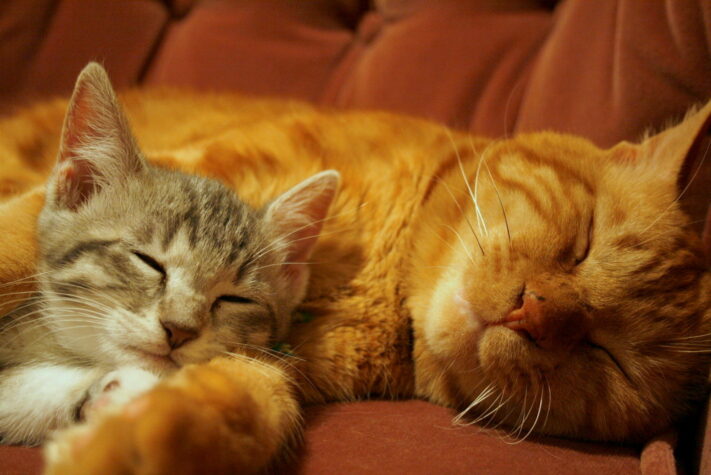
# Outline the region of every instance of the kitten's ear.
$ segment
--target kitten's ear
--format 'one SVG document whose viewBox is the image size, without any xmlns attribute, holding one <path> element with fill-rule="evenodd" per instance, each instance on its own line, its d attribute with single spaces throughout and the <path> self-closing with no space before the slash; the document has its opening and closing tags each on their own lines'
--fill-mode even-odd
<svg viewBox="0 0 711 475">
<path fill-rule="evenodd" d="M 319 236 L 329 209 L 338 191 L 340 179 L 340 174 L 333 170 L 328 170 L 319 173 L 298 184 L 281 195 L 268 206 L 266 213 L 266 217 L 269 223 L 276 228 L 278 233 L 287 244 L 287 251 L 286 262 L 293 263 L 306 263 L 310 257 L 316 242 Z M 297 273 L 302 269 L 306 269 L 306 265 L 294 264 L 289 264 L 284 267 L 290 272 Z"/>
<path fill-rule="evenodd" d="M 49 200 L 60 208 L 75 210 L 104 186 L 126 179 L 144 169 L 145 165 L 123 113 L 118 103 L 106 71 L 98 63 L 89 63 L 81 72 L 76 82 L 68 107 L 64 122 L 57 162 L 49 184 L 48 195 Z"/>
</svg>

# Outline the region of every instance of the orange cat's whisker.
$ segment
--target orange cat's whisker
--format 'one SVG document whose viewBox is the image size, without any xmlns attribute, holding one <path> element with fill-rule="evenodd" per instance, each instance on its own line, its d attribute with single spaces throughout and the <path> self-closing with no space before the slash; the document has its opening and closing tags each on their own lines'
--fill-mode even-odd
<svg viewBox="0 0 711 475">
<path fill-rule="evenodd" d="M 546 415 L 544 419 L 543 423 L 541 427 L 542 431 L 546 426 L 550 415 L 551 406 L 552 402 L 552 393 L 551 389 L 550 384 L 545 376 L 543 376 L 546 386 L 548 390 L 548 402 Z"/>
<path fill-rule="evenodd" d="M 483 257 L 485 255 L 484 251 L 478 236 L 471 223 L 471 222 L 454 195 L 448 185 L 443 179 L 437 178 L 439 182 L 444 185 L 446 190 L 452 198 L 460 213 L 464 218 L 475 239 Z"/>
<path fill-rule="evenodd" d="M 443 225 L 443 226 L 451 231 L 455 234 L 459 241 L 463 249 L 467 255 L 470 261 L 475 266 L 475 262 L 466 244 L 460 234 L 456 229 L 449 225 Z"/>
<path fill-rule="evenodd" d="M 508 443 L 511 445 L 515 445 L 520 443 L 527 439 L 531 434 L 535 428 L 540 418 L 541 413 L 543 404 L 543 391 L 541 390 L 537 413 L 535 418 L 527 433 L 521 438 L 514 441 Z M 529 415 L 532 411 L 535 404 L 535 398 L 532 402 L 530 411 L 526 414 L 526 418 L 522 422 L 517 436 L 520 435 L 520 431 L 522 430 L 527 419 Z"/>
<path fill-rule="evenodd" d="M 508 240 L 510 245 L 512 244 L 512 240 L 508 220 L 503 202 L 490 169 L 487 163 L 485 161 L 485 165 L 496 195 L 501 209 L 504 220 L 505 225 L 507 232 Z"/>
<path fill-rule="evenodd" d="M 706 334 L 693 335 L 685 337 L 679 337 L 668 341 L 673 342 L 684 340 L 696 339 L 701 338 L 709 338 L 711 342 L 711 333 L 704 333 Z"/>
<path fill-rule="evenodd" d="M 478 424 L 479 422 L 484 421 L 484 427 L 487 428 L 491 418 L 512 398 L 510 397 L 503 401 L 504 394 L 502 392 L 487 408 L 481 415 L 471 422 L 471 425 Z"/>
<path fill-rule="evenodd" d="M 521 405 L 520 424 L 518 421 L 516 425 L 519 428 L 514 432 L 516 433 L 512 432 L 511 437 L 515 440 L 517 440 L 523 430 L 525 423 L 533 409 L 533 401 L 536 399 L 534 398 L 530 407 L 527 410 L 528 390 L 527 386 L 525 389 L 523 402 Z"/>
<path fill-rule="evenodd" d="M 488 428 L 488 420 L 484 427 L 494 430 L 498 429 L 502 424 L 504 424 L 511 412 L 511 408 L 504 417 L 498 417 L 499 422 L 492 426 Z M 499 404 L 494 409 L 489 416 L 488 414 L 487 417 L 493 416 L 499 412 L 502 408 L 506 406 L 511 399 L 512 399 L 513 395 L 511 395 Z M 503 392 L 502 394 L 502 400 L 503 398 Z"/>
<path fill-rule="evenodd" d="M 489 384 L 475 399 L 471 404 L 457 415 L 453 420 L 453 424 L 460 424 L 464 416 L 465 418 L 466 413 L 479 404 L 484 400 L 490 396 L 494 391 L 493 384 Z M 472 423 L 462 424 L 465 425 L 469 425 Z"/>
<path fill-rule="evenodd" d="M 480 168 L 482 157 L 480 160 L 475 181 L 475 188 L 473 191 L 464 169 L 462 159 L 458 149 L 450 132 L 448 131 L 448 136 L 454 149 L 457 159 L 459 169 L 473 205 L 474 207 L 477 219 L 477 224 L 481 235 L 488 235 L 488 230 L 482 213 L 478 203 L 476 189 L 478 182 L 478 173 Z"/>
</svg>

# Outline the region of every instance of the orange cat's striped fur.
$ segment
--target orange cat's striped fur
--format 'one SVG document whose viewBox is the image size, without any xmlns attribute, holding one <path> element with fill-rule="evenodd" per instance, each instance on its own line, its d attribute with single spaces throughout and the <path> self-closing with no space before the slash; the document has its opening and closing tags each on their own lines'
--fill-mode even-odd
<svg viewBox="0 0 711 475">
<path fill-rule="evenodd" d="M 121 98 L 143 152 L 156 163 L 218 178 L 236 189 L 241 197 L 258 206 L 321 169 L 336 169 L 342 174 L 342 187 L 312 259 L 310 288 L 303 308 L 316 318 L 294 326 L 289 343 L 297 357 L 219 358 L 206 365 L 188 366 L 125 408 L 59 434 L 47 451 L 51 473 L 233 473 L 267 466 L 299 432 L 299 403 L 345 400 L 372 395 L 400 398 L 418 397 L 459 409 L 462 420 L 485 416 L 514 429 L 579 438 L 614 441 L 640 441 L 672 424 L 706 393 L 711 329 L 711 276 L 705 263 L 701 241 L 677 205 L 679 175 L 686 156 L 711 116 L 711 103 L 678 125 L 637 145 L 625 143 L 604 151 L 583 139 L 549 132 L 496 141 L 473 137 L 427 122 L 383 113 L 320 111 L 299 103 L 251 100 L 231 95 L 202 95 L 170 91 L 129 92 Z M 1 183 L 6 195 L 40 185 L 53 162 L 65 101 L 34 107 L 0 123 Z M 33 217 L 42 205 L 42 192 L 31 191 L 3 205 L 0 223 L 6 233 L 0 251 L 0 278 L 6 283 L 32 273 Z"/>
</svg>

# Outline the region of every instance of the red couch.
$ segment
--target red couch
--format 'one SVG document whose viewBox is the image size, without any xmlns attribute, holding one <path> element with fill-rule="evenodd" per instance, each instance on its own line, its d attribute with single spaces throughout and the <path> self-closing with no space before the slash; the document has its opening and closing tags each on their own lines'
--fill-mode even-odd
<svg viewBox="0 0 711 475">
<path fill-rule="evenodd" d="M 4 0 L 0 8 L 0 111 L 7 113 L 16 105 L 48 95 L 68 93 L 80 68 L 90 60 L 103 61 L 118 88 L 141 84 L 165 84 L 299 98 L 329 106 L 385 109 L 427 117 L 477 133 L 499 136 L 527 130 L 554 129 L 581 134 L 604 146 L 626 139 L 635 139 L 648 127 L 659 127 L 683 114 L 690 105 L 711 100 L 711 1 L 701 0 L 305 0 Z M 711 422 L 706 411 L 689 419 L 675 432 L 659 436 L 642 447 L 598 444 L 541 437 L 510 445 L 499 433 L 474 427 L 452 428 L 450 410 L 419 401 L 393 402 L 372 401 L 309 408 L 305 441 L 294 465 L 283 470 L 292 473 L 622 473 L 667 474 L 681 471 L 711 473 Z M 0 473 L 37 473 L 42 469 L 39 450 L 0 446 Z M 707 194 L 711 179 L 696 180 Z"/>
</svg>

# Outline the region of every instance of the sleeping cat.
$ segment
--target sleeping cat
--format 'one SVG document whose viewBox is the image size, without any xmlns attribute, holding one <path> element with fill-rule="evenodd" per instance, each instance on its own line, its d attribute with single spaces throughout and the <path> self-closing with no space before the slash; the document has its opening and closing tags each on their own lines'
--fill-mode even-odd
<svg viewBox="0 0 711 475">
<path fill-rule="evenodd" d="M 254 210 L 219 182 L 147 165 L 135 143 L 102 68 L 90 65 L 80 76 L 67 113 L 58 160 L 47 186 L 47 198 L 38 223 L 39 254 L 36 295 L 0 321 L 0 434 L 4 443 L 40 443 L 49 431 L 82 419 L 101 408 L 122 403 L 154 385 L 159 377 L 187 364 L 207 361 L 212 357 L 243 348 L 264 348 L 287 336 L 293 310 L 304 295 L 308 269 L 293 263 L 307 260 L 339 182 L 336 171 L 318 173 L 277 198 L 262 210 Z"/>
<path fill-rule="evenodd" d="M 232 473 L 258 471 L 280 456 L 300 432 L 300 404 L 367 397 L 421 398 L 459 410 L 458 421 L 487 420 L 524 436 L 530 432 L 604 441 L 640 442 L 673 424 L 706 394 L 711 330 L 711 281 L 702 243 L 677 201 L 693 171 L 687 157 L 710 122 L 711 103 L 679 124 L 638 144 L 622 143 L 606 151 L 581 138 L 553 133 L 530 134 L 503 140 L 477 138 L 421 120 L 383 113 L 319 111 L 306 105 L 173 91 L 140 91 L 124 95 L 127 111 L 149 160 L 217 178 L 258 207 L 321 169 L 338 169 L 343 183 L 313 254 L 307 294 L 301 308 L 315 317 L 292 327 L 287 340 L 294 358 L 217 356 L 207 364 L 186 366 L 125 406 L 102 414 L 59 434 L 46 449 L 49 473 Z M 63 103 L 51 103 L 26 111 L 0 127 L 0 137 L 11 144 L 7 130 L 23 130 L 21 150 L 49 150 Z M 1 275 L 26 275 L 31 259 L 9 260 L 7 256 L 33 249 L 32 234 L 22 229 L 0 248 L 2 261 L 12 262 Z M 0 223 L 36 214 L 36 194 L 29 193 L 4 205 Z M 13 158 L 31 170 L 43 170 L 42 152 L 32 158 Z"/>
</svg>

